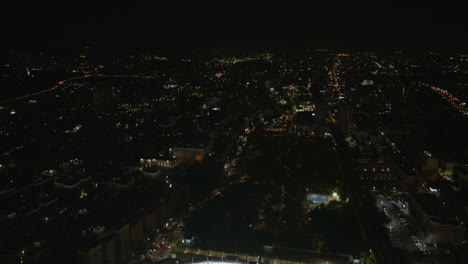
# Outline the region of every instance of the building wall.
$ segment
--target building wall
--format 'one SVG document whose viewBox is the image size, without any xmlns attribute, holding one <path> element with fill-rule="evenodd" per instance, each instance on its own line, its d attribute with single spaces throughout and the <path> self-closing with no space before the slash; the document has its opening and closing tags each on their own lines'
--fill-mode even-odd
<svg viewBox="0 0 468 264">
<path fill-rule="evenodd" d="M 121 264 L 122 263 L 126 263 L 129 261 L 130 255 L 130 229 L 129 225 L 125 225 L 119 230 L 114 230 L 115 236 L 115 243 L 116 249 L 117 263 Z"/>
<path fill-rule="evenodd" d="M 84 251 L 79 251 L 78 254 L 78 263 L 81 264 L 104 264 L 102 261 L 102 247 L 100 244 L 94 248 L 91 249 L 86 252 Z"/>
<path fill-rule="evenodd" d="M 427 229 L 427 235 L 430 242 L 435 243 L 447 244 L 448 243 L 461 243 L 464 241 L 465 233 L 465 228 L 461 227 L 454 226 L 441 224 L 432 222 L 428 222 Z"/>
<path fill-rule="evenodd" d="M 143 224 L 142 221 L 140 221 L 138 222 L 130 225 L 130 237 L 131 245 L 135 245 L 138 244 L 145 239 L 144 236 Z"/>
<path fill-rule="evenodd" d="M 144 216 L 144 226 L 145 234 L 151 234 L 155 233 L 156 226 L 157 222 L 157 216 L 156 211 L 153 211 L 153 212 Z"/>
<path fill-rule="evenodd" d="M 110 239 L 102 243 L 102 258 L 103 256 L 102 263 L 105 264 L 117 264 L 116 249 L 116 243 L 113 237 Z"/>
</svg>

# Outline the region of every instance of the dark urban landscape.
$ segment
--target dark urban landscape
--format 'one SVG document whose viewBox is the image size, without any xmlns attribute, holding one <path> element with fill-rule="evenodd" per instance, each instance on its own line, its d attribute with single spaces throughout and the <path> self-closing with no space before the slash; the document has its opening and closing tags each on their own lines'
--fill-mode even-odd
<svg viewBox="0 0 468 264">
<path fill-rule="evenodd" d="M 287 7 L 261 13 L 246 12 L 241 23 L 242 9 L 223 6 L 195 15 L 185 11 L 175 17 L 176 11 L 152 18 L 144 8 L 115 9 L 101 14 L 108 7 L 96 6 L 90 15 L 75 15 L 88 7 L 84 1 L 71 1 L 66 5 L 33 12 L 34 7 L 12 6 L 6 18 L 15 22 L 7 31 L 0 58 L 0 264 L 133 264 L 148 263 L 171 264 L 437 264 L 468 264 L 468 53 L 466 37 L 468 25 L 458 11 L 430 10 L 421 15 L 418 9 L 363 10 L 322 8 L 304 10 Z M 276 22 L 282 12 L 285 22 Z M 53 22 L 55 15 L 64 22 Z"/>
</svg>

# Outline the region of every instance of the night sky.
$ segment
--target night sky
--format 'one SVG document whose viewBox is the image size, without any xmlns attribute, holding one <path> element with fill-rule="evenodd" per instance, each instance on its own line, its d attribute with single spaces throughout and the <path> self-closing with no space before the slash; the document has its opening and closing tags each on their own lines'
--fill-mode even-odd
<svg viewBox="0 0 468 264">
<path fill-rule="evenodd" d="M 233 5 L 220 3 L 211 5 L 201 4 L 177 4 L 148 6 L 130 1 L 124 4 L 111 3 L 97 4 L 90 1 L 69 0 L 52 3 L 37 0 L 34 4 L 17 1 L 10 3 L 2 19 L 3 34 L 7 36 L 2 44 L 9 48 L 14 47 L 37 48 L 64 48 L 86 46 L 98 46 L 113 49 L 167 46 L 178 48 L 192 47 L 302 47 L 361 48 L 390 49 L 398 48 L 423 49 L 463 49 L 468 46 L 467 35 L 468 29 L 463 8 L 452 7 L 448 8 L 442 7 L 396 8 L 391 5 L 373 8 L 367 7 L 340 8 L 308 7 L 290 4 L 280 5 Z"/>
</svg>

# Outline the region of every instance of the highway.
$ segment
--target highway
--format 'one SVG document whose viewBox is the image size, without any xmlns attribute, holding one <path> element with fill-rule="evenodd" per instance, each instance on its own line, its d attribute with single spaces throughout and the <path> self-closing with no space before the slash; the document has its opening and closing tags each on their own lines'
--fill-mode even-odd
<svg viewBox="0 0 468 264">
<path fill-rule="evenodd" d="M 425 87 L 430 89 L 436 93 L 448 103 L 457 111 L 458 111 L 463 115 L 468 118 L 468 105 L 464 102 L 463 102 L 448 91 L 438 87 L 432 86 L 428 84 L 424 83 L 419 83 L 420 87 Z"/>
<path fill-rule="evenodd" d="M 133 75 L 105 75 L 100 74 L 96 75 L 88 75 L 76 77 L 74 77 L 60 81 L 57 84 L 50 88 L 40 91 L 33 93 L 20 96 L 2 101 L 0 101 L 0 105 L 4 105 L 7 104 L 12 103 L 34 97 L 40 95 L 48 93 L 64 87 L 65 84 L 67 84 L 72 81 L 89 78 L 93 77 L 104 78 L 136 78 L 149 79 L 158 78 L 155 76 Z"/>
</svg>

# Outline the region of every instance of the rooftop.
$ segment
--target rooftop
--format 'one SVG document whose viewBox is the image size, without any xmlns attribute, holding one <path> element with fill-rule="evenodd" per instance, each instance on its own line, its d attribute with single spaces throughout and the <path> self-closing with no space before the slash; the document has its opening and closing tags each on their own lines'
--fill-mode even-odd
<svg viewBox="0 0 468 264">
<path fill-rule="evenodd" d="M 415 200 L 428 216 L 432 222 L 437 222 L 443 224 L 457 226 L 463 225 L 458 219 L 455 213 L 449 209 L 447 205 L 440 200 L 438 196 L 431 194 L 415 194 L 413 196 Z"/>
</svg>

